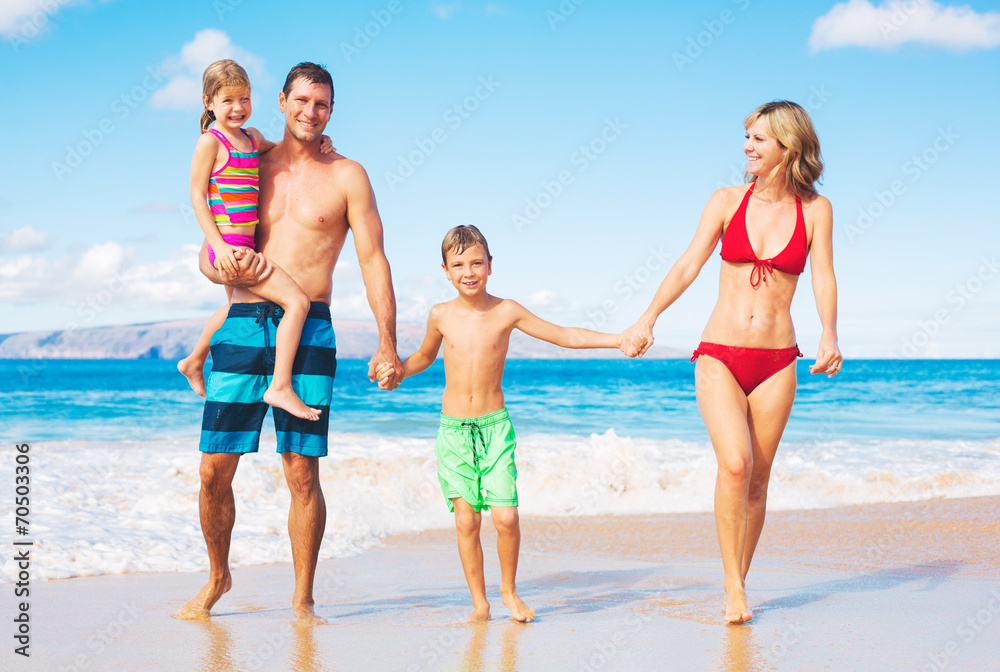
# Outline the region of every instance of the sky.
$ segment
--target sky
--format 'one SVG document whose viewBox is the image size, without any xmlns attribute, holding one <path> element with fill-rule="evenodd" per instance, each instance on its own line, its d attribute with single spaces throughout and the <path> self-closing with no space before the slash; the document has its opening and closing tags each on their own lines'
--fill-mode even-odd
<svg viewBox="0 0 1000 672">
<path fill-rule="evenodd" d="M 641 315 L 667 271 L 690 242 L 703 207 L 715 188 L 743 183 L 743 118 L 761 103 L 779 99 L 795 100 L 812 115 L 826 168 L 818 191 L 833 202 L 840 345 L 847 358 L 922 357 L 1000 357 L 1000 225 L 998 221 L 1000 72 L 1000 3 L 915 0 L 905 2 L 728 0 L 614 3 L 600 0 L 390 1 L 276 3 L 264 0 L 5 0 L 0 8 L 0 126 L 7 132 L 0 179 L 0 334 L 206 317 L 226 300 L 224 292 L 197 273 L 196 254 L 202 239 L 188 196 L 189 163 L 198 135 L 201 72 L 213 60 L 232 57 L 247 68 L 254 86 L 250 124 L 274 141 L 283 133 L 276 98 L 288 69 L 302 60 L 326 64 L 334 79 L 336 101 L 327 131 L 338 150 L 367 169 L 383 219 L 400 320 L 423 322 L 431 305 L 455 296 L 440 267 L 440 241 L 451 226 L 474 223 L 485 233 L 494 256 L 490 293 L 521 302 L 542 317 L 561 324 L 619 331 Z M 719 260 L 716 253 L 687 292 L 659 318 L 656 344 L 693 350 L 717 298 Z M 350 241 L 334 273 L 334 319 L 371 319 Z M 813 357 L 821 332 L 807 267 L 792 307 L 799 346 Z"/>
</svg>

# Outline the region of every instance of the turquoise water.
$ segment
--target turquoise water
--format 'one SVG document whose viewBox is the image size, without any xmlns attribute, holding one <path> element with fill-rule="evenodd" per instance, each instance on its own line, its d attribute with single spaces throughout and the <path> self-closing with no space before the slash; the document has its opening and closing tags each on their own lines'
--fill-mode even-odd
<svg viewBox="0 0 1000 672">
<path fill-rule="evenodd" d="M 847 362 L 843 373 L 833 379 L 809 376 L 807 360 L 799 363 L 799 392 L 784 439 L 794 441 L 835 438 L 976 440 L 1000 438 L 1000 363 L 996 360 L 873 360 Z M 0 426 L 8 440 L 71 440 L 110 441 L 195 437 L 200 429 L 202 400 L 192 393 L 170 360 L 0 360 Z M 529 360 L 508 362 L 504 382 L 507 404 L 519 433 L 586 435 L 614 429 L 619 436 L 696 440 L 707 440 L 695 403 L 692 364 L 684 360 Z M 396 392 L 379 392 L 367 379 L 363 360 L 342 360 L 338 367 L 331 431 L 394 436 L 426 437 L 435 434 L 444 379 L 440 360 L 425 373 L 407 380 Z"/>
</svg>

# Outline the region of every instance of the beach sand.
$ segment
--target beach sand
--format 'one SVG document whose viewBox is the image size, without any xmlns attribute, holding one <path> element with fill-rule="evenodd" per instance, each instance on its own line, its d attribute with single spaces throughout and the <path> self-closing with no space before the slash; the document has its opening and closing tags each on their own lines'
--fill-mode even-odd
<svg viewBox="0 0 1000 672">
<path fill-rule="evenodd" d="M 1000 670 L 1000 496 L 770 513 L 746 587 L 755 618 L 750 624 L 729 627 L 722 622 L 722 575 L 711 514 L 638 515 L 564 519 L 523 516 L 519 594 L 539 615 L 528 625 L 511 622 L 497 595 L 499 575 L 490 520 L 484 517 L 487 583 L 493 605 L 493 620 L 484 626 L 450 626 L 472 609 L 450 529 L 398 536 L 360 556 L 321 562 L 317 576 L 317 611 L 331 623 L 315 628 L 293 626 L 290 605 L 293 572 L 287 564 L 234 569 L 234 587 L 205 622 L 177 621 L 170 616 L 205 583 L 206 574 L 139 574 L 61 580 L 32 584 L 30 660 L 14 654 L 9 634 L 0 670 L 188 671 L 287 670 L 303 671 L 544 670 L 721 670 L 747 672 L 770 670 Z M 13 630 L 8 584 L 1 619 Z"/>
</svg>

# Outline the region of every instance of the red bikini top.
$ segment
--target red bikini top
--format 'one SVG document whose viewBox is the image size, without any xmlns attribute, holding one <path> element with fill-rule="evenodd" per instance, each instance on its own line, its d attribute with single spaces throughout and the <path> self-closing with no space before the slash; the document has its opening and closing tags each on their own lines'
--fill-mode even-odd
<svg viewBox="0 0 1000 672">
<path fill-rule="evenodd" d="M 807 238 L 801 200 L 796 195 L 797 217 L 795 227 L 791 238 L 785 247 L 778 255 L 766 260 L 759 259 L 753 250 L 748 236 L 745 217 L 747 205 L 754 187 L 754 182 L 747 191 L 739 207 L 733 216 L 723 237 L 720 255 L 723 260 L 733 263 L 753 263 L 754 267 L 751 271 L 750 282 L 755 289 L 767 278 L 765 272 L 772 274 L 775 269 L 795 275 L 800 275 L 804 270 L 808 253 Z"/>
</svg>

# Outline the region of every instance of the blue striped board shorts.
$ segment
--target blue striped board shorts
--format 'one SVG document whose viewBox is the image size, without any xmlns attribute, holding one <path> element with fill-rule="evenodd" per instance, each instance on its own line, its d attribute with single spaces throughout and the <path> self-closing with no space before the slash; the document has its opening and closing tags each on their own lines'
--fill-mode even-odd
<svg viewBox="0 0 1000 672">
<path fill-rule="evenodd" d="M 207 392 L 199 450 L 208 453 L 249 453 L 258 451 L 261 428 L 269 406 L 262 401 L 274 368 L 275 334 L 283 309 L 273 302 L 233 303 L 224 324 L 211 338 L 212 368 L 206 383 Z M 305 404 L 323 411 L 317 421 L 300 419 L 281 409 L 273 408 L 278 453 L 291 452 L 319 458 L 327 455 L 329 414 L 336 363 L 336 347 L 329 306 L 321 302 L 312 302 L 301 336 L 292 371 L 292 387 Z"/>
</svg>

